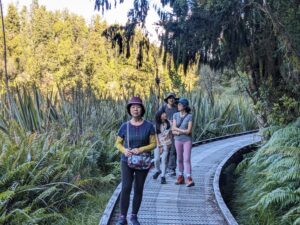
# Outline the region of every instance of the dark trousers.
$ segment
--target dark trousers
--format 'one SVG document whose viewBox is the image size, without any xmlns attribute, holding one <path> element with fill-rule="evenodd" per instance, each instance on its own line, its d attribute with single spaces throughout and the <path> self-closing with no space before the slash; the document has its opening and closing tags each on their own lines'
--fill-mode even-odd
<svg viewBox="0 0 300 225">
<path fill-rule="evenodd" d="M 177 155 L 176 151 L 175 144 L 174 136 L 172 134 L 172 143 L 169 153 L 168 157 L 168 161 L 167 166 L 168 164 L 168 169 L 175 170 L 176 168 L 177 159 Z"/>
<path fill-rule="evenodd" d="M 136 170 L 129 167 L 128 168 L 127 162 L 121 161 L 121 171 L 122 187 L 120 199 L 120 205 L 121 215 L 127 216 L 130 200 L 130 195 L 132 187 L 133 182 L 134 180 L 134 193 L 132 207 L 132 214 L 137 214 L 139 210 L 142 200 L 144 185 L 149 170 Z"/>
</svg>

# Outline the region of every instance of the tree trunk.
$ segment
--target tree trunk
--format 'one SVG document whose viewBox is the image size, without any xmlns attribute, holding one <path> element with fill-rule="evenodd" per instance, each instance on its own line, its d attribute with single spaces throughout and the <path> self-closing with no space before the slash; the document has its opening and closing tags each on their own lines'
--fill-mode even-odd
<svg viewBox="0 0 300 225">
<path fill-rule="evenodd" d="M 9 111 L 10 117 L 11 120 L 12 118 L 12 101 L 9 86 L 9 79 L 7 69 L 7 64 L 6 43 L 5 27 L 4 22 L 3 11 L 2 4 L 2 0 L 0 0 L 1 19 L 2 23 L 3 41 L 3 49 L 4 55 L 3 53 L 4 64 L 5 80 L 6 92 L 8 104 Z"/>
</svg>

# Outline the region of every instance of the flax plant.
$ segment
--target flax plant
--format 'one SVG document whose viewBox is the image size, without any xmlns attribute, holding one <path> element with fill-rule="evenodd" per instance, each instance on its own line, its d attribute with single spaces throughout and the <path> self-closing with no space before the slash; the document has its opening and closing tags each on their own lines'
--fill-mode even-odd
<svg viewBox="0 0 300 225">
<path fill-rule="evenodd" d="M 0 112 L 1 117 L 0 122 L 0 150 L 0 224 L 53 224 L 59 222 L 63 223 L 69 220 L 63 213 L 66 209 L 74 206 L 85 199 L 91 198 L 97 190 L 105 189 L 110 190 L 117 180 L 118 172 L 118 155 L 113 146 L 116 130 L 124 116 L 124 106 L 120 104 L 114 104 L 109 100 L 98 101 L 90 98 L 90 105 L 85 104 L 86 97 L 82 91 L 77 99 L 68 99 L 68 96 L 42 95 L 38 89 L 33 88 L 31 93 L 25 89 L 16 89 L 14 95 L 14 120 L 8 120 L 6 107 L 1 107 Z M 107 191 L 102 194 L 107 197 Z M 96 195 L 101 197 L 101 192 Z M 79 130 L 79 120 L 81 124 Z"/>
<path fill-rule="evenodd" d="M 212 106 L 209 96 L 200 92 L 195 92 L 186 97 L 190 99 L 192 108 L 194 126 L 193 127 L 193 137 L 195 141 L 208 138 L 220 136 L 228 134 L 243 132 L 248 130 L 252 130 L 257 128 L 257 123 L 256 123 L 253 111 L 251 111 L 251 104 L 249 100 L 243 96 L 215 96 L 215 102 Z"/>
<path fill-rule="evenodd" d="M 0 102 L 0 212 L 0 223 L 11 224 L 28 224 L 32 223 L 49 224 L 70 224 L 74 222 L 84 224 L 90 217 L 73 213 L 84 207 L 86 212 L 95 213 L 90 207 L 94 207 L 96 203 L 103 209 L 110 192 L 117 181 L 119 176 L 119 152 L 113 147 L 117 130 L 123 122 L 129 119 L 126 110 L 127 99 L 114 100 L 109 93 L 102 93 L 102 99 L 97 98 L 91 94 L 79 88 L 67 93 L 59 87 L 57 92 L 42 93 L 38 88 L 34 87 L 32 89 L 16 88 L 12 94 L 13 98 L 13 120 L 8 119 L 8 109 L 2 98 Z M 191 93 L 190 98 L 194 116 L 194 136 L 196 140 L 203 138 L 251 129 L 254 125 L 243 99 L 217 99 L 213 107 L 209 105 L 208 97 L 202 94 Z M 152 120 L 158 107 L 157 96 L 153 94 L 144 100 L 146 111 L 145 119 Z M 97 220 L 93 217 L 93 221 Z"/>
</svg>

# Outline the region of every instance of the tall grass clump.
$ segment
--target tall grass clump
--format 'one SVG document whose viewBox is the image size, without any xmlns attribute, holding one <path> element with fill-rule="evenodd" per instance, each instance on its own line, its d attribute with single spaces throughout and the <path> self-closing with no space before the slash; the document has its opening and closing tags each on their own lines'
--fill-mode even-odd
<svg viewBox="0 0 300 225">
<path fill-rule="evenodd" d="M 283 128 L 276 128 L 269 141 L 262 146 L 255 154 L 251 154 L 238 166 L 237 171 L 239 176 L 235 183 L 233 210 L 239 224 L 252 225 L 256 224 L 273 225 L 293 225 L 300 224 L 300 118 L 298 121 Z"/>
<path fill-rule="evenodd" d="M 2 149 L 0 157 L 0 224 L 52 224 L 56 221 L 68 220 L 60 213 L 69 207 L 74 206 L 87 197 L 92 196 L 97 189 L 107 188 L 112 186 L 116 179 L 115 165 L 113 164 L 115 152 L 109 152 L 101 146 L 99 138 L 95 137 L 95 140 L 91 141 L 89 136 L 83 136 L 79 138 L 77 144 L 70 144 L 68 139 L 69 131 L 58 125 L 54 127 L 46 133 L 41 134 L 24 132 L 17 125 L 6 135 L 2 134 L 0 140 Z M 19 139 L 9 138 L 9 135 L 13 136 L 17 135 Z"/>
<path fill-rule="evenodd" d="M 97 98 L 79 88 L 69 91 L 58 89 L 58 92 L 43 93 L 36 87 L 30 88 L 14 88 L 12 92 L 13 102 L 12 109 L 13 115 L 11 120 L 4 95 L 0 100 L 0 224 L 97 224 L 102 212 L 119 177 L 119 154 L 114 147 L 117 130 L 122 122 L 127 120 L 126 106 L 128 99 L 118 100 L 112 99 L 109 93 L 102 93 L 102 99 Z M 144 100 L 147 111 L 146 118 L 151 119 L 157 107 L 155 94 Z"/>
<path fill-rule="evenodd" d="M 12 120 L 9 114 L 5 99 L 0 98 L 0 224 L 96 224 L 115 185 L 119 178 L 119 152 L 113 147 L 117 130 L 123 121 L 127 120 L 126 106 L 128 99 L 115 100 L 107 93 L 103 93 L 100 99 L 79 88 L 66 91 L 58 88 L 57 92 L 42 93 L 37 87 L 30 88 L 15 88 L 12 92 Z M 209 104 L 208 96 L 193 93 L 190 98 L 194 116 L 194 140 L 252 129 L 255 125 L 243 99 L 217 100 L 213 106 Z M 159 105 L 154 92 L 144 101 L 146 108 L 146 119 L 152 120 Z"/>
<path fill-rule="evenodd" d="M 211 101 L 208 95 L 200 92 L 194 92 L 186 96 L 191 102 L 194 126 L 193 124 L 193 139 L 196 141 L 203 139 L 215 137 L 219 136 L 247 131 L 257 129 L 257 125 L 254 112 L 251 109 L 251 105 L 250 100 L 243 96 L 234 96 L 216 95 L 214 98 L 214 104 L 211 104 Z"/>
<path fill-rule="evenodd" d="M 74 218 L 68 211 L 73 208 L 90 201 L 96 196 L 98 200 L 93 204 L 100 203 L 99 210 L 105 206 L 104 200 L 109 198 L 108 194 L 114 186 L 119 177 L 118 152 L 113 148 L 116 131 L 124 116 L 124 107 L 122 102 L 116 104 L 111 100 L 98 100 L 94 98 L 87 98 L 83 92 L 79 92 L 75 97 L 68 97 L 62 93 L 55 95 L 42 95 L 37 88 L 32 90 L 18 89 L 13 92 L 14 99 L 13 110 L 13 119 L 9 120 L 8 111 L 5 105 L 5 100 L 1 98 L 0 121 L 0 224 L 47 224 L 70 223 Z"/>
</svg>

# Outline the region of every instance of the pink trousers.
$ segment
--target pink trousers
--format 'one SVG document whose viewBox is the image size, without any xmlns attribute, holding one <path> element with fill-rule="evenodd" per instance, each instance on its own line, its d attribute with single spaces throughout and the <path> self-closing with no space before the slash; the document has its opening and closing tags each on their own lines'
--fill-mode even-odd
<svg viewBox="0 0 300 225">
<path fill-rule="evenodd" d="M 175 140 L 175 144 L 177 155 L 177 163 L 179 172 L 191 175 L 191 157 L 192 141 L 179 141 Z"/>
</svg>

